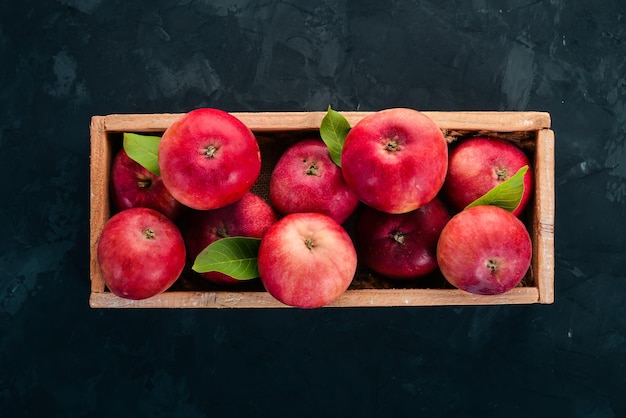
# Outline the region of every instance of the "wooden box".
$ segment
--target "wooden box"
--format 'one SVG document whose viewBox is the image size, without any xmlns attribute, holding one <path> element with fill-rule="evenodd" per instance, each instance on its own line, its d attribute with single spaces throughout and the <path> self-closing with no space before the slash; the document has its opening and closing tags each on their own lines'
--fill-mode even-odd
<svg viewBox="0 0 626 418">
<path fill-rule="evenodd" d="M 521 285 L 502 295 L 490 296 L 473 295 L 451 287 L 440 275 L 409 283 L 396 283 L 376 277 L 359 267 L 351 286 L 342 296 L 327 307 L 379 307 L 402 306 L 474 305 L 552 303 L 554 299 L 554 135 L 550 127 L 550 114 L 542 112 L 424 112 L 441 128 L 449 142 L 480 133 L 495 135 L 516 143 L 529 154 L 534 171 L 536 185 L 533 201 L 522 218 L 529 230 L 533 244 L 533 255 L 531 267 Z M 101 230 L 111 214 L 109 194 L 109 180 L 112 157 L 121 146 L 123 132 L 159 135 L 182 114 L 114 114 L 91 117 L 90 209 L 90 269 L 91 283 L 90 306 L 94 308 L 267 308 L 286 307 L 264 290 L 259 280 L 230 287 L 221 287 L 207 283 L 189 271 L 184 273 L 171 289 L 152 298 L 141 300 L 129 300 L 118 297 L 107 290 L 100 273 L 96 255 L 96 247 Z M 292 143 L 307 136 L 318 135 L 321 122 L 326 112 L 267 112 L 263 113 L 232 113 L 249 127 L 257 137 L 261 148 L 263 163 L 262 173 L 253 191 L 266 196 L 271 169 L 282 152 Z M 341 112 L 353 126 L 370 112 Z"/>
</svg>

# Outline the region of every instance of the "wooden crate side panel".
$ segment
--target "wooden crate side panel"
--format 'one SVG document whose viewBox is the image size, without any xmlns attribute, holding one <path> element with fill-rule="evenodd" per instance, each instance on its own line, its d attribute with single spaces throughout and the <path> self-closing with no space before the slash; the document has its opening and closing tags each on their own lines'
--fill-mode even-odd
<svg viewBox="0 0 626 418">
<path fill-rule="evenodd" d="M 90 127 L 91 137 L 90 147 L 91 151 L 90 172 L 90 268 L 91 288 L 92 292 L 104 292 L 105 285 L 102 279 L 97 261 L 97 243 L 101 232 L 104 225 L 110 216 L 109 203 L 108 180 L 110 176 L 110 163 L 111 159 L 110 150 L 107 140 L 105 129 L 105 117 L 96 116 L 92 118 Z"/>
<path fill-rule="evenodd" d="M 533 131 L 549 127 L 551 122 L 549 114 L 542 112 L 421 112 L 431 119 L 442 129 L 474 130 L 479 131 L 483 130 L 507 132 L 524 131 Z M 273 130 L 284 130 L 319 129 L 326 112 L 288 112 L 284 113 L 266 112 L 258 113 L 232 113 L 254 131 Z M 348 111 L 340 112 L 348 121 L 352 127 L 365 117 L 375 112 L 362 112 Z"/>
<path fill-rule="evenodd" d="M 537 286 L 539 290 L 539 302 L 548 304 L 554 302 L 554 223 L 555 215 L 554 144 L 554 132 L 545 128 L 537 133 L 537 144 L 535 162 L 536 189 L 534 202 L 535 206 L 535 215 L 532 230 L 534 238 L 533 256 L 534 262 L 533 268 Z"/>
<path fill-rule="evenodd" d="M 532 131 L 550 127 L 551 120 L 548 113 L 540 112 L 422 112 L 431 119 L 442 129 L 475 130 L 499 131 L 503 132 Z M 258 132 L 271 131 L 315 130 L 319 128 L 326 112 L 262 112 L 254 113 L 232 112 L 231 114 L 239 119 L 252 130 Z M 113 114 L 106 116 L 105 129 L 110 132 L 138 131 L 147 132 L 154 132 L 163 131 L 182 116 L 182 114 Z M 374 112 L 339 112 L 345 116 L 352 127 L 364 117 Z"/>
</svg>

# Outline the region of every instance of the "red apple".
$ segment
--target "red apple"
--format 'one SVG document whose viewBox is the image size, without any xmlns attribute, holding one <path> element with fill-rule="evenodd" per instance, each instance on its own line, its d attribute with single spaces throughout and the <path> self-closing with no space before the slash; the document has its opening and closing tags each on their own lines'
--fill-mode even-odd
<svg viewBox="0 0 626 418">
<path fill-rule="evenodd" d="M 437 244 L 441 231 L 450 218 L 448 211 L 440 199 L 435 198 L 417 210 L 401 214 L 390 214 L 365 206 L 358 216 L 355 231 L 355 240 L 359 257 L 363 264 L 380 274 L 392 279 L 413 279 L 422 277 L 436 270 L 437 266 L 436 254 Z"/>
<path fill-rule="evenodd" d="M 185 209 L 184 205 L 177 201 L 165 187 L 160 177 L 155 175 L 128 156 L 123 148 L 115 156 L 111 170 L 111 194 L 113 205 L 118 211 L 137 207 L 146 207 L 154 209 L 164 214 L 173 220 L 177 219 Z"/>
<path fill-rule="evenodd" d="M 481 136 L 461 141 L 450 149 L 448 174 L 442 190 L 442 195 L 452 208 L 461 210 L 496 186 L 512 176 L 521 168 L 526 165 L 530 166 L 529 158 L 521 149 L 514 144 L 498 138 Z M 521 201 L 512 214 L 518 216 L 528 204 L 533 188 L 533 172 L 529 168 L 524 177 L 524 190 Z"/>
<path fill-rule="evenodd" d="M 342 224 L 355 210 L 359 204 L 359 199 L 355 192 L 345 184 L 340 168 L 332 160 L 326 144 L 320 139 L 306 139 L 298 142 L 285 151 L 273 169 L 269 187 L 271 203 L 278 212 L 285 214 L 300 212 L 317 212 L 326 214 Z"/>
<path fill-rule="evenodd" d="M 267 291 L 278 300 L 287 305 L 302 308 L 316 308 L 329 304 L 341 296 L 349 286 L 356 272 L 357 260 L 355 248 L 346 230 L 336 221 L 324 214 L 303 212 L 290 214 L 279 220 L 269 228 L 261 242 L 258 254 L 258 267 L 261 280 Z"/>
<path fill-rule="evenodd" d="M 193 262 L 199 253 L 212 243 L 222 238 L 240 236 L 258 238 L 262 238 L 266 231 L 277 219 L 274 209 L 260 197 L 249 191 L 237 202 L 221 208 L 203 211 L 191 210 L 181 228 L 186 246 L 188 259 Z M 245 282 L 219 272 L 214 271 L 199 274 L 205 279 L 212 282 L 224 284 L 233 284 Z"/>
<path fill-rule="evenodd" d="M 532 255 L 532 245 L 530 236 L 524 224 L 512 213 L 496 206 L 486 206 L 482 205 L 464 210 L 453 216 L 442 230 L 437 247 L 437 260 L 442 274 L 453 286 L 474 294 L 490 295 L 503 294 L 519 284 L 529 269 Z"/>
<path fill-rule="evenodd" d="M 448 150 L 446 141 L 440 129 L 432 120 L 419 111 L 403 108 L 393 108 L 378 111 L 360 120 L 348 133 L 343 145 L 341 161 L 343 175 L 349 187 L 353 189 L 364 203 L 380 211 L 391 213 L 405 213 L 416 209 L 431 201 L 437 194 L 445 179 L 447 167 Z"/>
<path fill-rule="evenodd" d="M 261 167 L 261 159 L 259 147 L 255 137 L 248 127 L 235 117 L 221 110 L 209 108 L 204 108 L 190 111 L 172 124 L 164 133 L 159 144 L 158 155 L 161 176 L 166 187 L 177 200 L 189 207 L 200 210 L 216 209 L 235 202 L 248 192 L 259 176 Z"/>
<path fill-rule="evenodd" d="M 116 295 L 128 299 L 145 299 L 166 291 L 177 279 L 185 267 L 185 245 L 180 231 L 168 217 L 158 211 L 148 208 L 131 208 L 117 213 L 106 222 L 99 238 L 97 249 L 97 258 L 105 285 Z"/>
</svg>

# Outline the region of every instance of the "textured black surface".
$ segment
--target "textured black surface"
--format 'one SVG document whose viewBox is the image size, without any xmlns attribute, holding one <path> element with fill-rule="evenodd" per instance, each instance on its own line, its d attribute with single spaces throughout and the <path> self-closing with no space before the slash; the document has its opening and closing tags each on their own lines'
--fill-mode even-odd
<svg viewBox="0 0 626 418">
<path fill-rule="evenodd" d="M 0 3 L 0 192 L 0 417 L 184 417 L 225 416 L 354 417 L 430 416 L 439 417 L 626 417 L 626 260 L 625 256 L 626 176 L 626 7 L 622 1 L 351 1 L 149 1 L 61 0 Z M 556 299 L 553 305 L 516 306 L 252 311 L 248 310 L 93 310 L 88 307 L 89 117 L 113 113 L 183 112 L 206 105 L 230 111 L 325 110 L 329 104 L 340 110 L 368 110 L 404 106 L 425 110 L 535 110 L 551 112 L 556 139 Z"/>
</svg>

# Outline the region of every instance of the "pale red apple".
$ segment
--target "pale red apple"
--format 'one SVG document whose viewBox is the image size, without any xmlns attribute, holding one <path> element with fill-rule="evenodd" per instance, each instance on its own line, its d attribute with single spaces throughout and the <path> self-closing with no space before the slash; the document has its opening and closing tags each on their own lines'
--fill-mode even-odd
<svg viewBox="0 0 626 418">
<path fill-rule="evenodd" d="M 183 204 L 194 209 L 201 210 L 215 209 L 235 202 L 251 189 L 260 174 L 261 158 L 259 147 L 254 135 L 247 126 L 238 119 L 225 111 L 211 108 L 201 108 L 189 112 L 173 123 L 164 133 L 160 141 L 158 151 L 159 166 L 163 182 L 172 195 Z"/>
<path fill-rule="evenodd" d="M 457 210 L 461 210 L 496 186 L 513 176 L 523 166 L 528 164 L 529 168 L 524 177 L 524 190 L 521 201 L 513 213 L 518 217 L 528 203 L 534 187 L 533 182 L 533 174 L 528 157 L 522 149 L 510 142 L 494 137 L 481 136 L 462 140 L 450 149 L 448 173 L 442 191 L 442 195 L 451 207 Z"/>
<path fill-rule="evenodd" d="M 116 211 L 137 207 L 146 207 L 154 209 L 164 214 L 174 221 L 185 211 L 185 206 L 178 202 L 165 187 L 160 177 L 152 173 L 128 156 L 124 149 L 120 149 L 116 154 L 112 164 L 111 173 L 111 198 Z"/>
<path fill-rule="evenodd" d="M 445 179 L 448 160 L 448 151 L 447 144 L 442 132 L 432 120 L 417 110 L 402 108 L 393 108 L 379 111 L 367 116 L 355 124 L 349 132 L 343 145 L 341 161 L 343 175 L 349 187 L 353 188 L 363 203 L 381 211 L 391 213 L 405 213 L 416 209 L 430 202 L 438 193 Z"/>
<path fill-rule="evenodd" d="M 193 262 L 200 253 L 210 244 L 222 238 L 231 237 L 243 237 L 262 238 L 266 231 L 277 219 L 276 215 L 272 207 L 260 197 L 252 192 L 248 192 L 237 202 L 221 208 L 203 211 L 191 210 L 187 216 L 181 228 L 186 246 L 188 259 Z M 236 284 L 245 282 L 216 271 L 199 273 L 205 279 L 214 283 L 227 284 Z"/>
<path fill-rule="evenodd" d="M 164 214 L 149 208 L 130 208 L 122 211 L 114 215 L 105 223 L 97 244 L 97 258 L 103 280 L 111 292 L 118 296 L 129 299 L 145 299 L 166 291 L 177 279 L 184 269 L 186 253 L 183 237 L 176 225 Z"/>
<path fill-rule="evenodd" d="M 355 192 L 346 185 L 340 169 L 332 160 L 326 144 L 320 139 L 311 138 L 297 142 L 285 151 L 273 169 L 269 187 L 271 203 L 278 212 L 285 214 L 300 212 L 317 212 L 325 214 L 343 224 L 359 205 L 359 199 Z"/>
<path fill-rule="evenodd" d="M 369 268 L 382 275 L 392 279 L 414 279 L 428 275 L 437 269 L 436 250 L 440 233 L 450 218 L 447 207 L 436 197 L 430 202 L 416 210 L 401 214 L 392 214 L 381 212 L 366 206 L 358 215 L 355 231 L 355 240 L 360 261 Z"/>
<path fill-rule="evenodd" d="M 284 304 L 301 308 L 315 308 L 324 306 L 336 300 L 347 290 L 355 274 L 357 265 L 357 256 L 352 240 L 344 228 L 329 216 L 319 213 L 305 212 L 286 215 L 271 226 L 266 233 L 261 242 L 258 254 L 258 267 L 261 280 L 265 288 L 271 295 Z"/>
<path fill-rule="evenodd" d="M 453 216 L 443 229 L 439 238 L 437 249 L 437 260 L 443 276 L 455 287 L 474 294 L 491 295 L 501 294 L 510 290 L 519 284 L 529 269 L 532 256 L 532 245 L 530 236 L 524 224 L 512 213 L 496 206 L 488 206 L 482 205 L 464 210 Z"/>
</svg>

